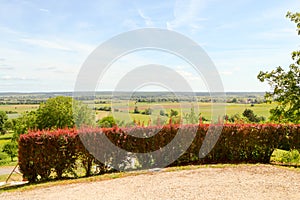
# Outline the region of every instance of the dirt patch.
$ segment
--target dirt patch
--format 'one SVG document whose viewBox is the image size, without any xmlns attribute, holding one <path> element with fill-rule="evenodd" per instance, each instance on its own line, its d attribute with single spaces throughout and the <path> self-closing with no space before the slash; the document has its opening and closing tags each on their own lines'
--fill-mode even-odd
<svg viewBox="0 0 300 200">
<path fill-rule="evenodd" d="M 300 172 L 269 165 L 253 165 L 249 166 L 242 165 L 235 167 L 213 168 L 211 167 L 192 170 L 186 170 L 171 172 L 159 172 L 104 181 L 56 186 L 32 190 L 21 192 L 5 193 L 0 194 L 0 199 L 8 199 L 12 200 L 17 199 L 124 199 L 128 200 L 139 199 L 252 199 L 300 199 Z"/>
</svg>

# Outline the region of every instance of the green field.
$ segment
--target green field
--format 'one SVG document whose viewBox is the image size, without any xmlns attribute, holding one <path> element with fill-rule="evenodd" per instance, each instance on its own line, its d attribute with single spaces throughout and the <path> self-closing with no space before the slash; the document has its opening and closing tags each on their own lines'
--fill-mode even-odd
<svg viewBox="0 0 300 200">
<path fill-rule="evenodd" d="M 105 107 L 112 107 L 112 111 L 97 111 L 97 119 L 101 119 L 101 118 L 109 115 L 113 115 L 116 119 L 120 120 L 124 120 L 125 122 L 129 122 L 134 120 L 144 122 L 146 125 L 151 117 L 152 123 L 159 115 L 160 110 L 164 110 L 164 112 L 170 114 L 171 109 L 176 110 L 183 116 L 191 111 L 191 107 L 194 107 L 196 113 L 201 113 L 201 115 L 207 119 L 211 119 L 212 115 L 212 103 L 198 103 L 198 105 L 193 104 L 185 102 L 181 103 L 168 102 L 158 103 L 136 103 L 132 101 L 128 103 L 127 101 L 122 101 L 124 102 L 119 102 L 111 104 L 96 104 L 95 106 L 96 108 Z M 245 109 L 252 109 L 256 115 L 260 116 L 269 117 L 269 110 L 277 105 L 275 104 L 255 104 L 253 107 L 249 104 L 243 104 L 225 103 L 225 113 L 230 116 L 236 114 L 242 114 Z M 133 114 L 135 106 L 137 106 L 140 112 L 141 112 L 150 107 L 153 111 L 151 115 Z M 222 104 L 215 103 L 214 105 L 217 109 Z M 114 111 L 116 109 L 119 111 Z M 166 119 L 168 117 L 163 117 Z"/>
<path fill-rule="evenodd" d="M 9 111 L 21 113 L 28 111 L 36 110 L 39 106 L 38 104 L 26 104 L 22 105 L 0 105 L 0 110 L 7 111 Z"/>
<path fill-rule="evenodd" d="M 96 118 L 97 120 L 109 115 L 113 115 L 116 119 L 120 121 L 124 120 L 126 123 L 131 122 L 134 120 L 139 121 L 142 123 L 148 124 L 149 120 L 154 121 L 158 118 L 160 110 L 164 110 L 164 112 L 169 114 L 171 109 L 176 110 L 180 113 L 178 114 L 182 116 L 186 113 L 190 113 L 191 107 L 194 107 L 197 114 L 200 112 L 202 116 L 207 119 L 211 119 L 212 103 L 198 103 L 198 105 L 186 102 L 179 103 L 175 102 L 146 103 L 136 103 L 133 101 L 120 101 L 116 102 L 103 104 L 95 104 L 95 108 L 106 107 L 112 107 L 113 112 L 107 111 L 96 111 Z M 260 116 L 269 117 L 269 110 L 275 107 L 275 103 L 271 104 L 255 104 L 253 107 L 249 104 L 243 104 L 225 103 L 226 114 L 230 116 L 238 113 L 241 115 L 243 111 L 247 108 L 253 110 L 256 115 Z M 40 105 L 0 105 L 0 110 L 6 111 L 17 112 L 17 114 L 8 114 L 9 118 L 15 118 L 24 112 L 29 111 L 36 110 Z M 140 112 L 141 112 L 150 107 L 153 111 L 151 115 L 135 114 L 133 112 L 136 105 Z M 167 120 L 167 117 L 159 117 L 163 120 Z M 221 104 L 215 103 L 214 106 L 218 107 Z M 114 110 L 117 109 L 117 111 Z"/>
<path fill-rule="evenodd" d="M 40 106 L 36 104 L 30 104 L 26 105 L 28 104 L 21 105 L 17 104 L 19 105 L 0 105 L 0 110 L 9 112 L 13 112 L 13 114 L 8 114 L 8 117 L 11 118 L 15 118 L 19 117 L 22 113 L 27 112 L 29 112 L 35 110 Z"/>
<path fill-rule="evenodd" d="M 96 110 L 96 116 L 97 120 L 107 116 L 111 115 L 119 121 L 124 121 L 125 124 L 134 121 L 139 122 L 147 126 L 150 120 L 153 125 L 159 116 L 162 123 L 168 120 L 168 116 L 160 116 L 160 112 L 162 109 L 165 113 L 170 114 L 171 109 L 178 111 L 179 115 L 183 116 L 191 111 L 191 107 L 194 107 L 197 114 L 200 112 L 203 117 L 210 119 L 213 105 L 212 103 L 203 103 L 193 104 L 188 102 L 184 102 L 180 103 L 174 102 L 149 103 L 143 102 L 143 103 L 132 101 L 119 101 L 112 104 L 111 103 L 101 104 L 95 104 L 95 108 L 108 107 L 112 107 L 112 111 L 104 111 Z M 224 104 L 226 112 L 225 113 L 230 116 L 236 114 L 242 114 L 245 109 L 252 109 L 256 115 L 260 116 L 269 117 L 269 110 L 277 105 L 275 103 L 271 104 L 255 104 L 251 106 L 251 104 L 245 104 L 227 103 Z M 286 163 L 299 164 L 300 157 L 298 152 L 288 152 L 280 150 L 276 150 L 273 155 L 272 160 L 273 162 Z M 20 114 L 29 111 L 36 110 L 38 107 L 38 105 L 1 105 L 0 110 L 7 111 L 14 111 Z M 10 162 L 10 157 L 4 153 L 0 151 L 0 166 L 6 165 L 12 166 L 16 164 L 16 157 L 14 162 Z M 2 151 L 3 146 L 11 140 L 12 133 L 11 133 L 0 136 L 0 150 Z M 152 110 L 152 115 L 138 114 L 133 114 L 135 106 L 137 106 L 139 111 L 142 112 L 146 109 L 151 108 Z M 219 107 L 221 104 L 215 103 L 214 106 Z"/>
</svg>

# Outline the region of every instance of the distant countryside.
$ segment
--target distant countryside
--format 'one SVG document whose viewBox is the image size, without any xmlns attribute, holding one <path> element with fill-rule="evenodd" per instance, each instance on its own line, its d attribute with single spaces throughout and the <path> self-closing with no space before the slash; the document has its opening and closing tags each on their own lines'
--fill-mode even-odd
<svg viewBox="0 0 300 200">
<path fill-rule="evenodd" d="M 12 166 L 18 163 L 17 144 L 18 138 L 25 133 L 43 129 L 52 130 L 59 128 L 71 128 L 75 125 L 73 121 L 76 117 L 72 105 L 76 102 L 80 102 L 80 106 L 87 109 L 81 112 L 91 116 L 86 118 L 94 122 L 89 124 L 95 127 L 104 128 L 112 128 L 114 127 L 125 128 L 163 126 L 170 124 L 207 124 L 216 123 L 221 120 L 225 124 L 270 124 L 270 111 L 279 105 L 275 102 L 266 102 L 264 93 L 226 93 L 226 99 L 214 99 L 207 93 L 196 93 L 192 100 L 186 93 L 180 93 L 175 96 L 170 93 L 158 92 L 139 92 L 130 97 L 130 93 L 120 92 L 111 97 L 111 92 L 96 92 L 94 96 L 89 96 L 77 97 L 77 100 L 72 100 L 71 93 L 36 93 L 2 94 L 0 98 L 0 108 L 3 116 L 2 133 L 0 146 L 2 150 L 0 164 L 4 166 Z M 273 151 L 271 161 L 275 162 L 298 165 L 299 163 L 299 154 L 296 150 L 291 153 L 285 150 L 278 150 Z M 225 115 L 213 120 L 211 115 L 213 105 L 225 105 Z M 86 111 L 90 105 L 91 112 Z M 58 113 L 52 116 L 51 113 Z"/>
<path fill-rule="evenodd" d="M 153 1 L 31 1 L 0 1 L 0 199 L 176 199 L 300 199 L 300 52 L 299 47 L 300 25 L 300 12 L 291 9 L 299 9 L 299 1 L 234 1 L 230 3 L 223 1 L 195 1 L 189 0 Z"/>
</svg>

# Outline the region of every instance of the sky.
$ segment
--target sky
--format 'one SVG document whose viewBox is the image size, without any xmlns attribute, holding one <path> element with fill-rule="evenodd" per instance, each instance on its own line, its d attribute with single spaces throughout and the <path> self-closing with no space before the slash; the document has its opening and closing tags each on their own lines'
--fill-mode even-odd
<svg viewBox="0 0 300 200">
<path fill-rule="evenodd" d="M 229 92 L 248 91 L 262 92 L 270 90 L 268 84 L 259 82 L 257 78 L 259 71 L 269 71 L 280 65 L 285 69 L 292 63 L 291 56 L 292 51 L 299 49 L 300 39 L 296 32 L 296 25 L 285 17 L 287 11 L 300 12 L 300 0 L 281 1 L 277 0 L 233 0 L 229 1 L 219 0 L 134 1 L 125 0 L 95 1 L 89 0 L 85 1 L 69 0 L 52 1 L 32 0 L 0 0 L 0 92 L 38 92 L 73 91 L 79 71 L 87 58 L 99 45 L 113 37 L 128 31 L 144 28 L 159 28 L 177 32 L 186 36 L 202 47 L 214 63 L 220 75 L 225 91 Z M 189 63 L 169 53 L 158 51 L 145 50 L 132 53 L 120 58 L 113 63 L 99 81 L 98 90 L 114 90 L 119 80 L 136 67 L 153 63 L 167 66 L 185 78 L 195 91 L 207 91 L 205 84 L 205 77 L 199 75 Z"/>
</svg>

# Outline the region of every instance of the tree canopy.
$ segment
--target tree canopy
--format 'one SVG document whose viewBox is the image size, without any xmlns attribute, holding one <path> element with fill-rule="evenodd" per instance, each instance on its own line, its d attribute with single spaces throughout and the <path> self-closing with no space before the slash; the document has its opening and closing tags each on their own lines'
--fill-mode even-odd
<svg viewBox="0 0 300 200">
<path fill-rule="evenodd" d="M 6 112 L 0 110 L 0 134 L 5 134 L 6 130 L 5 127 L 5 123 L 8 119 L 8 117 L 6 113 Z"/>
<path fill-rule="evenodd" d="M 47 99 L 46 103 L 42 103 L 37 111 L 37 118 L 36 120 L 38 128 L 41 129 L 61 128 L 72 127 L 74 126 L 73 114 L 72 109 L 72 99 L 73 98 L 69 97 L 58 96 L 58 97 Z"/>
<path fill-rule="evenodd" d="M 32 112 L 28 112 L 24 113 L 21 117 L 12 120 L 13 123 L 14 139 L 15 140 L 20 137 L 18 136 L 21 134 L 28 133 L 26 132 L 30 129 L 33 130 L 37 129 L 36 118 L 36 111 L 30 111 Z"/>
<path fill-rule="evenodd" d="M 113 116 L 107 116 L 103 118 L 97 122 L 99 127 L 103 128 L 107 128 L 112 127 L 117 125 L 117 123 Z"/>
<path fill-rule="evenodd" d="M 258 79 L 262 82 L 267 81 L 271 87 L 273 91 L 266 93 L 265 97 L 268 102 L 275 101 L 279 104 L 276 107 L 270 110 L 271 115 L 270 118 L 273 121 L 281 122 L 285 122 L 300 123 L 300 66 L 300 51 L 293 51 L 292 54 L 292 58 L 294 62 L 290 65 L 288 70 L 286 71 L 280 66 L 270 72 L 265 72 L 261 71 L 258 75 Z M 297 24 L 297 30 L 299 36 L 300 34 L 300 13 L 294 13 L 288 12 L 286 16 L 292 21 Z"/>
<path fill-rule="evenodd" d="M 68 128 L 73 128 L 74 126 L 79 127 L 82 125 L 94 125 L 94 115 L 92 114 L 92 110 L 87 107 L 87 105 L 79 101 L 74 100 L 70 97 L 59 96 L 57 97 L 48 99 L 46 102 L 41 104 L 37 111 L 32 111 L 24 114 L 20 117 L 13 120 L 13 129 L 15 133 L 14 139 L 18 138 L 20 134 L 26 133 L 29 129 L 33 130 L 38 129 L 49 129 Z"/>
<path fill-rule="evenodd" d="M 48 129 L 67 128 L 71 128 L 75 126 L 80 126 L 84 124 L 89 125 L 93 124 L 94 119 L 91 111 L 86 105 L 81 102 L 74 100 L 71 97 L 60 96 L 48 99 L 45 103 L 41 104 L 37 112 L 37 117 L 36 121 L 38 129 Z"/>
</svg>

